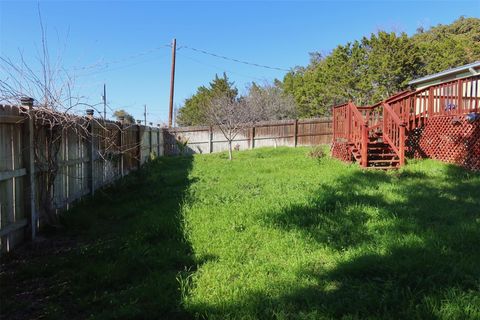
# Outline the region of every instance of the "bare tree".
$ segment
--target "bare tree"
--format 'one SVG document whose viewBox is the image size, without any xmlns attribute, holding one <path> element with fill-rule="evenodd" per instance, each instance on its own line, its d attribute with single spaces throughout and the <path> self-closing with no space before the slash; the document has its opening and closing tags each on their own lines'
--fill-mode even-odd
<svg viewBox="0 0 480 320">
<path fill-rule="evenodd" d="M 293 97 L 283 92 L 283 90 L 279 87 L 268 83 L 262 86 L 253 83 L 249 89 L 249 93 L 245 98 L 250 109 L 254 111 L 258 118 L 258 120 L 274 120 L 291 119 L 296 117 L 296 104 Z"/>
<path fill-rule="evenodd" d="M 73 133 L 81 139 L 93 139 L 94 134 L 100 136 L 104 154 L 98 153 L 102 157 L 109 155 L 115 150 L 118 139 L 116 134 L 112 135 L 104 119 L 97 120 L 91 116 L 92 112 L 88 118 L 84 116 L 86 109 L 95 109 L 96 105 L 88 104 L 86 97 L 76 94 L 75 87 L 75 77 L 68 72 L 63 66 L 60 53 L 55 60 L 51 59 L 45 30 L 39 10 L 41 33 L 41 47 L 36 63 L 28 62 L 21 51 L 16 60 L 5 57 L 0 57 L 0 103 L 16 105 L 20 105 L 23 98 L 28 97 L 35 99 L 35 107 L 31 110 L 23 108 L 20 111 L 33 120 L 34 126 L 34 153 L 37 178 L 46 181 L 46 188 L 41 188 L 40 200 L 39 204 L 45 223 L 55 226 L 59 223 L 54 206 L 55 188 L 55 181 L 59 171 L 59 155 L 62 145 L 62 139 L 69 133 Z M 96 134 L 91 128 L 94 124 L 101 128 Z M 81 110 L 83 115 L 74 114 Z"/>
<path fill-rule="evenodd" d="M 258 119 L 257 114 L 252 110 L 244 99 L 233 99 L 227 96 L 220 96 L 220 97 L 213 99 L 211 103 L 206 110 L 206 118 L 209 124 L 210 125 L 218 127 L 224 136 L 228 143 L 229 160 L 233 160 L 232 149 L 232 141 L 236 138 L 239 133 L 252 126 L 254 122 Z"/>
</svg>

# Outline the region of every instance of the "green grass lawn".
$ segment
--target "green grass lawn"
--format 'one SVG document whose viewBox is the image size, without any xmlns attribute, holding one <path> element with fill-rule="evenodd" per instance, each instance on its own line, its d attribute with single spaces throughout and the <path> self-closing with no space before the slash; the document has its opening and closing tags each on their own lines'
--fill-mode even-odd
<svg viewBox="0 0 480 320">
<path fill-rule="evenodd" d="M 267 148 L 236 153 L 233 161 L 228 163 L 226 154 L 198 155 L 192 157 L 162 158 L 70 211 L 64 218 L 65 228 L 49 236 L 48 245 L 35 245 L 6 257 L 1 278 L 1 313 L 6 318 L 43 316 L 54 319 L 188 319 L 192 318 L 225 319 L 352 319 L 363 318 L 480 319 L 480 175 L 431 160 L 412 161 L 402 169 L 390 172 L 362 171 L 355 165 L 347 165 L 331 158 L 315 159 L 307 156 L 309 148 Z"/>
</svg>

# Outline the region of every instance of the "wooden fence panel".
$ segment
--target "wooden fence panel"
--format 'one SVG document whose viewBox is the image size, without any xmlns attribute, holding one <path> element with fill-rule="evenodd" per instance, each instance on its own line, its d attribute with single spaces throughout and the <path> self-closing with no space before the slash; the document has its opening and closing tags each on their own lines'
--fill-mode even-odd
<svg viewBox="0 0 480 320">
<path fill-rule="evenodd" d="M 332 118 L 324 118 L 322 119 L 304 119 L 298 120 L 298 124 L 297 145 L 302 146 L 309 146 L 314 145 L 327 144 L 331 143 L 333 131 L 332 122 Z"/>
<path fill-rule="evenodd" d="M 259 124 L 255 126 L 255 147 L 282 146 L 294 146 L 295 136 L 295 120 L 279 120 L 281 121 L 269 122 L 264 122 Z"/>
<path fill-rule="evenodd" d="M 212 140 L 212 152 L 220 152 L 228 150 L 228 142 L 225 137 L 223 133 L 219 130 L 214 127 L 211 134 Z M 251 148 L 251 144 L 250 129 L 246 129 L 239 132 L 232 143 L 232 147 L 238 150 L 246 150 Z M 210 150 L 206 148 L 206 154 Z M 207 147 L 209 144 L 207 142 Z"/>
<path fill-rule="evenodd" d="M 139 131 L 137 125 L 131 125 L 123 129 L 123 136 L 122 146 L 123 162 L 123 170 L 124 174 L 127 174 L 134 169 L 138 168 L 139 162 L 140 153 L 139 146 Z"/>
<path fill-rule="evenodd" d="M 170 155 L 177 155 L 183 152 L 184 154 L 201 153 L 209 153 L 210 147 L 210 128 L 207 126 L 200 126 L 196 127 L 188 127 L 168 129 L 164 134 L 166 153 Z"/>
<path fill-rule="evenodd" d="M 330 144 L 333 137 L 333 131 L 331 118 L 316 118 L 314 119 L 290 120 L 281 120 L 256 123 L 254 127 L 247 128 L 238 134 L 232 143 L 233 147 L 239 150 L 243 150 L 260 147 L 283 146 L 289 146 L 293 147 L 297 145 L 306 146 L 310 146 L 324 144 Z M 163 136 L 165 140 L 164 145 L 166 155 L 176 155 L 180 153 L 179 144 L 187 141 L 184 153 L 201 153 L 220 152 L 228 150 L 228 143 L 221 131 L 213 126 L 212 133 L 210 127 L 204 126 L 198 126 L 196 127 L 186 127 L 166 129 Z"/>
<path fill-rule="evenodd" d="M 99 136 L 102 141 L 101 147 L 100 151 L 104 158 L 103 161 L 103 178 L 104 184 L 110 183 L 120 177 L 121 177 L 122 173 L 121 150 L 122 134 L 119 125 L 113 122 L 108 122 L 99 134 Z"/>
<path fill-rule="evenodd" d="M 140 130 L 141 151 L 140 156 L 142 166 L 145 162 L 147 162 L 150 157 L 151 149 L 152 145 L 151 144 L 151 128 L 143 126 L 139 126 L 138 130 Z"/>
<path fill-rule="evenodd" d="M 165 154 L 165 150 L 164 129 L 157 128 L 157 134 L 158 152 L 158 156 L 164 156 Z"/>
<path fill-rule="evenodd" d="M 20 117 L 19 110 L 13 107 L 0 105 L 0 251 L 7 251 L 18 242 L 23 241 L 23 230 L 21 229 L 26 223 L 25 219 L 26 215 L 24 203 L 25 197 L 23 190 L 26 171 L 25 172 L 23 157 L 24 141 L 22 137 L 23 131 L 23 118 Z"/>
<path fill-rule="evenodd" d="M 159 129 L 157 128 L 151 128 L 150 134 L 151 140 L 151 151 L 155 156 L 159 156 L 160 151 L 159 148 L 159 139 L 158 141 L 159 133 Z"/>
</svg>

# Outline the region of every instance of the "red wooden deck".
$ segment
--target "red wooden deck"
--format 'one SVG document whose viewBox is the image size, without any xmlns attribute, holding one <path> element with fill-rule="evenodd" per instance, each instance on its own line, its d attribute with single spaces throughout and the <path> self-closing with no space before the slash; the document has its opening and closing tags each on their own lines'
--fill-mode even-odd
<svg viewBox="0 0 480 320">
<path fill-rule="evenodd" d="M 333 134 L 332 155 L 345 161 L 356 161 L 364 168 L 385 169 L 398 168 L 404 164 L 406 155 L 418 157 L 429 157 L 460 164 L 475 170 L 480 170 L 480 75 L 469 77 L 434 85 L 415 91 L 404 91 L 372 106 L 364 106 L 360 107 L 351 102 L 333 107 Z"/>
</svg>

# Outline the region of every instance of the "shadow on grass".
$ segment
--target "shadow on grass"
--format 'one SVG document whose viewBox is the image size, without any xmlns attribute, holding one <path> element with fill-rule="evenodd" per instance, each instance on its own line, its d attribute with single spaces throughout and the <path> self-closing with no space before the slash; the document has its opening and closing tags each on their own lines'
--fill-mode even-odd
<svg viewBox="0 0 480 320">
<path fill-rule="evenodd" d="M 46 250 L 44 256 L 27 258 L 24 264 L 15 264 L 16 271 L 2 278 L 2 318 L 34 318 L 39 317 L 64 319 L 68 318 L 123 319 L 185 319 L 191 317 L 181 306 L 181 280 L 194 271 L 196 265 L 189 244 L 185 239 L 182 227 L 181 206 L 191 181 L 188 176 L 193 158 L 189 157 L 159 158 L 137 172 L 131 174 L 107 190 L 98 192 L 94 198 L 85 201 L 64 215 L 64 229 L 61 236 L 78 239 L 79 245 L 60 252 Z M 16 252 L 8 260 L 15 261 Z M 17 296 L 28 297 L 22 301 Z"/>
<path fill-rule="evenodd" d="M 480 318 L 480 225 L 480 175 L 469 172 L 455 166 L 434 167 L 428 174 L 408 168 L 396 173 L 372 172 L 354 170 L 348 172 L 331 185 L 321 185 L 308 205 L 291 207 L 281 212 L 273 212 L 265 218 L 266 223 L 286 231 L 295 230 L 338 253 L 339 261 L 331 270 L 310 266 L 298 271 L 298 275 L 312 280 L 316 284 L 308 287 L 294 287 L 286 285 L 287 290 L 280 296 L 272 297 L 259 292 L 252 292 L 250 296 L 233 305 L 215 308 L 204 305 L 197 306 L 197 312 L 212 315 L 232 314 L 239 312 L 261 318 L 275 318 L 280 315 L 286 318 L 398 318 L 410 319 L 415 318 L 476 319 Z"/>
</svg>

